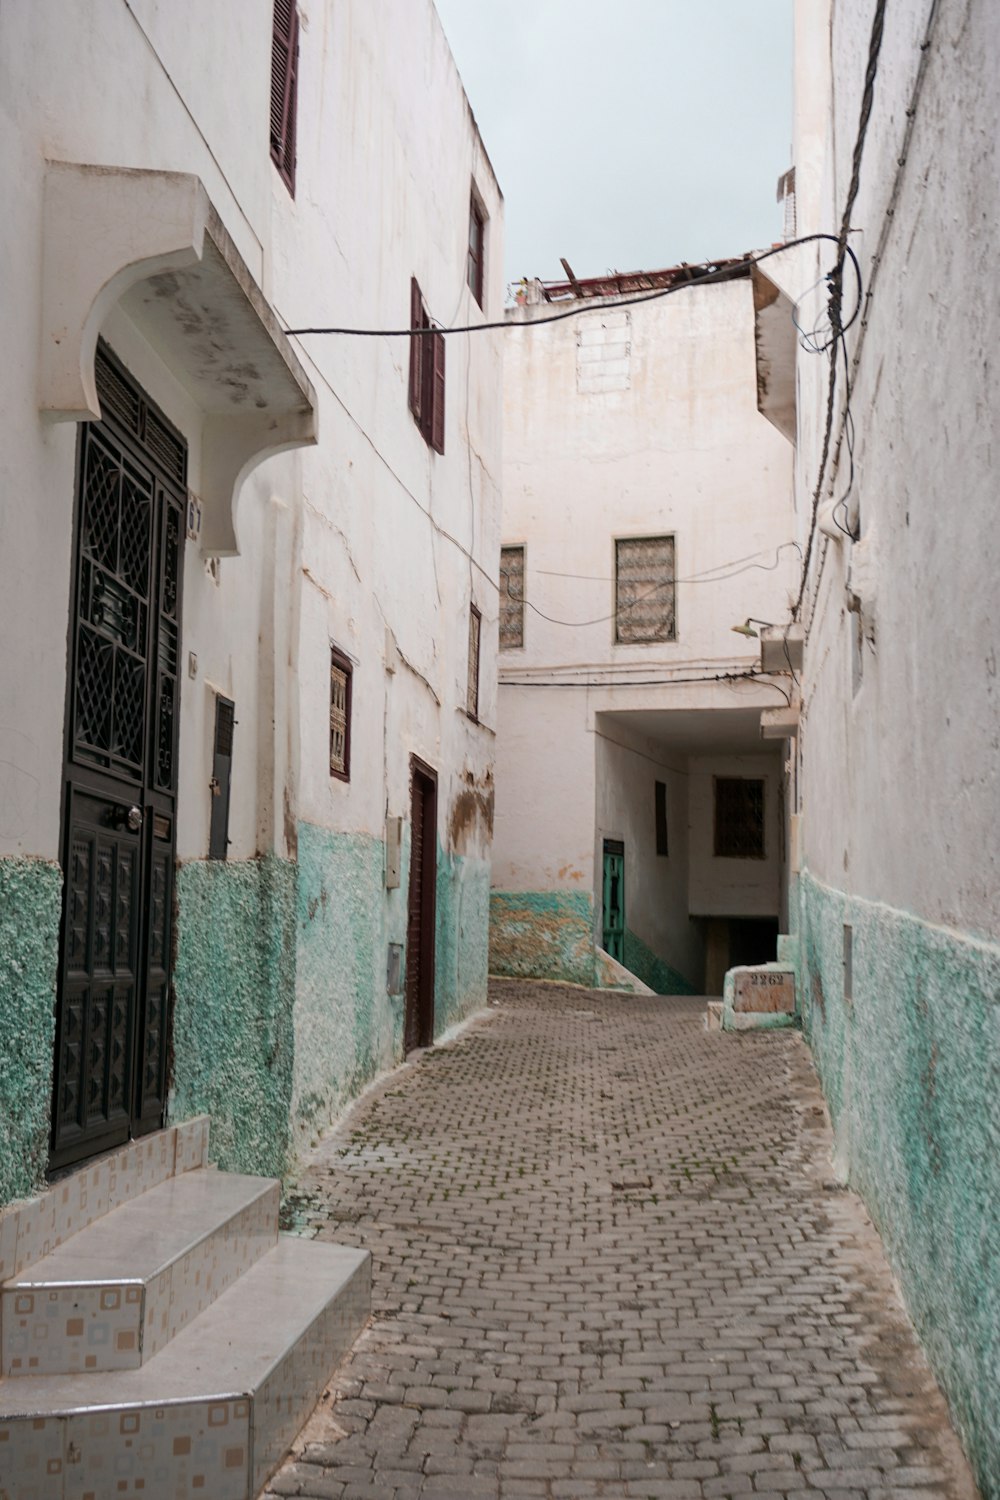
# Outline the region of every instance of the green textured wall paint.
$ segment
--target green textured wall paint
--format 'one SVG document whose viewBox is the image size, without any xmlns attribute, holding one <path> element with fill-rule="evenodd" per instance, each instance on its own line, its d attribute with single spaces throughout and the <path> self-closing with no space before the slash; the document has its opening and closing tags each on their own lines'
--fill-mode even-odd
<svg viewBox="0 0 1000 1500">
<path fill-rule="evenodd" d="M 386 992 L 387 924 L 384 917 L 388 894 L 390 909 L 400 905 L 405 929 L 405 884 L 398 891 L 385 893 L 383 842 L 369 835 L 337 833 L 302 822 L 298 826 L 299 873 L 296 916 L 298 955 L 296 983 L 293 1129 L 298 1149 L 303 1149 L 376 1074 L 401 1056 L 401 998 L 391 999 Z"/>
<path fill-rule="evenodd" d="M 0 1205 L 34 1192 L 42 1183 L 47 1166 L 53 1065 L 55 997 L 62 884 L 62 873 L 57 865 L 38 858 L 0 858 Z"/>
<path fill-rule="evenodd" d="M 684 977 L 656 954 L 631 929 L 625 928 L 625 967 L 659 995 L 680 995 L 697 993 Z"/>
<path fill-rule="evenodd" d="M 295 992 L 295 864 L 270 855 L 257 860 L 187 862 L 177 873 L 177 958 L 174 975 L 173 1068 L 172 1118 L 182 1119 L 204 1111 L 212 1116 L 212 1153 L 223 1169 L 281 1175 L 287 1166 L 294 1048 L 293 1007 Z"/>
<path fill-rule="evenodd" d="M 839 1157 L 878 1225 L 916 1328 L 941 1384 L 987 1500 L 1000 1496 L 1000 1141 L 997 1081 L 1000 1077 L 1000 949 L 885 906 L 848 897 L 803 874 L 799 882 L 799 934 L 804 983 L 802 997 L 804 1024 L 831 1110 Z M 843 924 L 853 927 L 853 1000 L 844 997 Z"/>
<path fill-rule="evenodd" d="M 490 866 L 488 861 L 467 856 L 448 855 L 439 846 L 436 891 L 435 1002 L 435 1036 L 486 1005 L 488 974 L 488 935 L 490 916 Z"/>
<path fill-rule="evenodd" d="M 581 891 L 534 891 L 510 892 L 493 890 L 490 897 L 489 972 L 502 977 L 555 979 L 591 987 L 595 982 L 594 915 L 591 897 Z"/>
</svg>

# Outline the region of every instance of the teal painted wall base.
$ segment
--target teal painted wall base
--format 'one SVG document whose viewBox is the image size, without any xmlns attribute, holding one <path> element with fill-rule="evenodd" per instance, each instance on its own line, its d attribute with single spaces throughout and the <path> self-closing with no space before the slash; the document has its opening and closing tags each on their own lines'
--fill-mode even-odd
<svg viewBox="0 0 1000 1500">
<path fill-rule="evenodd" d="M 509 892 L 493 890 L 489 900 L 489 969 L 497 977 L 548 979 L 598 988 L 610 983 L 594 943 L 594 913 L 591 898 L 582 892 L 566 891 Z M 658 995 L 695 993 L 689 983 L 646 945 L 635 933 L 626 928 L 624 966 Z"/>
<path fill-rule="evenodd" d="M 589 895 L 573 891 L 544 891 L 510 892 L 493 890 L 489 897 L 489 969 L 493 975 L 515 978 L 541 978 L 592 986 L 596 983 L 593 904 Z"/>
<path fill-rule="evenodd" d="M 930 924 L 893 908 L 853 898 L 802 874 L 798 892 L 803 1020 L 832 1115 L 839 1162 L 865 1201 L 880 1232 L 915 1325 L 949 1403 L 986 1500 L 1000 1498 L 1000 1136 L 1000 948 Z M 844 923 L 854 932 L 852 998 L 844 998 Z"/>
<path fill-rule="evenodd" d="M 656 993 L 662 995 L 681 995 L 697 993 L 687 980 L 654 952 L 630 929 L 625 930 L 625 967 Z"/>
<path fill-rule="evenodd" d="M 382 1067 L 390 1066 L 394 1055 L 394 1028 L 387 996 L 383 930 L 384 858 L 382 842 L 368 835 L 337 833 L 300 822 L 298 829 L 297 949 L 293 1134 L 303 1148 Z"/>
<path fill-rule="evenodd" d="M 404 996 L 387 994 L 388 943 L 405 944 L 409 862 L 409 837 L 404 838 L 400 887 L 386 891 L 383 841 L 364 834 L 337 833 L 300 822 L 296 860 L 209 861 L 184 864 L 178 872 L 172 1118 L 203 1112 L 212 1114 L 213 1153 L 224 1168 L 280 1176 L 378 1073 L 403 1060 Z M 438 848 L 435 1036 L 486 1004 L 489 868 L 486 860 L 448 854 Z"/>
<path fill-rule="evenodd" d="M 294 1045 L 292 1016 L 295 991 L 295 864 L 272 855 L 252 861 L 196 861 L 179 866 L 176 886 L 177 918 L 174 984 L 172 1118 L 181 1119 L 204 1112 L 212 1115 L 212 1155 L 224 1169 L 280 1176 L 287 1167 Z"/>
<path fill-rule="evenodd" d="M 435 1035 L 462 1021 L 486 1004 L 488 976 L 488 936 L 490 917 L 490 865 L 487 860 L 466 855 L 450 855 L 438 848 L 436 932 Z"/>
<path fill-rule="evenodd" d="M 42 1184 L 47 1164 L 50 1126 L 54 1041 L 54 1011 L 63 874 L 57 865 L 40 859 L 4 858 L 0 860 L 0 1204 L 35 1192 Z"/>
</svg>

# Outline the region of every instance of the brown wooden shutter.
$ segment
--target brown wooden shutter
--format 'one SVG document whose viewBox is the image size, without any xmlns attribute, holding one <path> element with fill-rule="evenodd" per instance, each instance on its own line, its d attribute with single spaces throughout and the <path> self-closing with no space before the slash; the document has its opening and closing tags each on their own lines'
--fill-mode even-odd
<svg viewBox="0 0 1000 1500">
<path fill-rule="evenodd" d="M 438 453 L 443 455 L 445 450 L 445 336 L 438 332 L 430 336 L 433 354 L 433 380 L 431 445 Z"/>
<path fill-rule="evenodd" d="M 273 15 L 270 120 L 270 142 L 272 159 L 290 189 L 294 192 L 298 34 L 298 15 L 294 0 L 275 0 Z"/>
<path fill-rule="evenodd" d="M 409 405 L 419 425 L 421 422 L 423 387 L 423 347 L 426 339 L 421 336 L 411 336 L 410 351 L 409 394 Z M 410 327 L 414 330 L 424 327 L 423 304 L 419 286 L 415 278 L 411 278 L 411 304 Z"/>
</svg>

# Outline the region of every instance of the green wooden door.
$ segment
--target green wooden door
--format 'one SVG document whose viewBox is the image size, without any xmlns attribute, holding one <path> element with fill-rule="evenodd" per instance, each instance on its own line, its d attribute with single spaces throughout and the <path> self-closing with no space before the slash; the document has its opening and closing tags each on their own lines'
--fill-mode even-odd
<svg viewBox="0 0 1000 1500">
<path fill-rule="evenodd" d="M 617 840 L 605 840 L 603 848 L 603 947 L 617 962 L 624 963 L 625 906 L 624 885 L 624 844 Z"/>
</svg>

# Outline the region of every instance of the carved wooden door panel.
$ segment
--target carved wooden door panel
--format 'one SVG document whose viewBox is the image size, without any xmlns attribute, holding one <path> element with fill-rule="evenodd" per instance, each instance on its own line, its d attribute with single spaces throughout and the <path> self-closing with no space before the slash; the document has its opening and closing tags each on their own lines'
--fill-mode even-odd
<svg viewBox="0 0 1000 1500">
<path fill-rule="evenodd" d="M 103 348 L 98 355 L 98 384 L 106 420 L 81 427 L 71 617 L 63 829 L 64 901 L 57 1014 L 51 1167 L 57 1168 L 107 1149 L 161 1125 L 165 1102 L 175 814 L 185 451 L 182 441 Z"/>
</svg>

